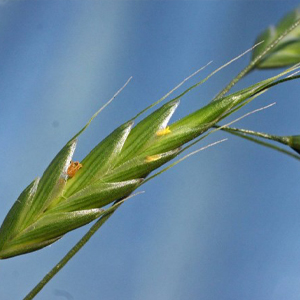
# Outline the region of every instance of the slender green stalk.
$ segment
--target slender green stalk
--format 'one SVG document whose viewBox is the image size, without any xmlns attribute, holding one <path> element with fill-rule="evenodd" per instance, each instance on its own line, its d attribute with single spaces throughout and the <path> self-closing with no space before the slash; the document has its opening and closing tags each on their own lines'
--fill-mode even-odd
<svg viewBox="0 0 300 300">
<path fill-rule="evenodd" d="M 112 216 L 113 212 L 110 212 L 104 216 L 99 219 L 70 251 L 54 266 L 50 272 L 48 272 L 46 276 L 30 291 L 24 299 L 25 300 L 30 300 L 34 298 L 43 288 L 68 262 L 90 239 L 105 222 Z"/>
<path fill-rule="evenodd" d="M 125 201 L 130 198 L 131 198 L 143 192 L 139 192 L 132 195 L 118 202 L 109 208 L 104 215 L 97 220 L 97 221 L 79 241 L 73 247 L 46 275 L 27 295 L 23 300 L 30 300 L 34 298 L 52 278 L 65 266 L 74 255 L 78 252 L 104 224 L 113 214 L 120 206 Z"/>
<path fill-rule="evenodd" d="M 231 132 L 233 131 L 246 134 L 249 135 L 251 135 L 274 141 L 285 144 L 287 145 L 289 141 L 288 137 L 283 136 L 285 137 L 274 135 L 273 135 L 266 133 L 258 132 L 251 130 L 245 129 L 241 129 L 235 128 L 229 127 L 231 128 L 224 128 L 224 131 Z M 220 126 L 214 126 L 217 128 Z"/>
<path fill-rule="evenodd" d="M 78 251 L 85 245 L 98 230 L 113 214 L 120 206 L 122 204 L 127 200 L 138 195 L 144 192 L 139 192 L 125 198 L 117 202 L 105 211 L 105 213 L 98 220 L 88 231 L 75 245 L 52 269 L 27 295 L 23 300 L 30 300 L 34 298 L 52 278 L 61 270 Z"/>
<path fill-rule="evenodd" d="M 264 133 L 257 133 L 253 131 L 233 128 L 221 128 L 221 130 L 237 136 L 268 148 L 270 148 L 279 152 L 287 155 L 299 161 L 300 161 L 300 156 L 282 148 L 267 142 L 262 141 L 256 138 L 248 136 L 247 134 L 257 136 L 271 140 L 272 140 L 285 144 L 288 142 L 286 138 L 285 137 L 281 137 L 269 135 Z M 213 127 L 220 128 L 218 127 L 220 126 L 216 125 Z"/>
<path fill-rule="evenodd" d="M 230 91 L 233 86 L 244 77 L 253 70 L 254 70 L 256 66 L 273 48 L 286 36 L 298 26 L 300 25 L 300 19 L 298 19 L 286 30 L 275 40 L 259 55 L 250 62 L 249 65 L 244 68 L 221 92 L 217 93 L 219 94 L 213 99 L 216 100 L 222 97 L 229 91 Z"/>
</svg>

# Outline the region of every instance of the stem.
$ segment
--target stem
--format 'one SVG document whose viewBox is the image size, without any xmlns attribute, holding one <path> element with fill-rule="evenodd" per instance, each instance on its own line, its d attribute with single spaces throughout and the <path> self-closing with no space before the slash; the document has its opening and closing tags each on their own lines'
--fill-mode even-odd
<svg viewBox="0 0 300 300">
<path fill-rule="evenodd" d="M 225 131 L 232 134 L 240 137 L 245 139 L 256 143 L 265 147 L 267 147 L 277 151 L 285 154 L 295 159 L 300 161 L 300 156 L 293 153 L 289 151 L 279 147 L 270 143 L 264 142 L 260 140 L 246 135 L 246 133 L 240 133 L 236 131 L 232 130 L 228 128 L 222 128 L 221 130 Z M 261 137 L 263 137 L 262 135 Z M 267 138 L 266 136 L 265 138 Z"/>
<path fill-rule="evenodd" d="M 224 128 L 225 131 L 233 131 L 249 135 L 251 135 L 259 137 L 266 139 L 275 141 L 281 143 L 288 146 L 289 140 L 287 137 L 285 137 L 274 135 L 269 134 L 246 129 L 241 129 L 230 127 L 231 128 L 227 127 L 229 128 Z M 218 124 L 214 127 L 219 128 Z"/>
<path fill-rule="evenodd" d="M 285 31 L 267 47 L 263 52 L 250 62 L 248 66 L 241 71 L 221 92 L 213 99 L 216 100 L 222 97 L 240 80 L 251 71 L 253 70 L 258 63 L 287 35 L 298 26 L 300 25 L 300 19 L 296 21 Z"/>
<path fill-rule="evenodd" d="M 101 217 L 90 229 L 65 256 L 61 259 L 59 263 L 57 263 L 47 275 L 28 293 L 23 300 L 30 300 L 34 298 L 43 288 L 67 263 L 89 240 L 96 232 L 110 217 L 114 212 L 116 210 L 113 210 L 106 214 Z"/>
<path fill-rule="evenodd" d="M 120 206 L 122 204 L 127 200 L 140 194 L 144 192 L 138 192 L 130 195 L 125 198 L 118 200 L 104 212 L 104 213 L 98 220 L 89 230 L 61 260 L 52 269 L 27 295 L 23 300 L 30 300 L 34 298 L 52 278 L 59 272 L 76 253 L 83 247 L 98 230 L 113 214 Z"/>
</svg>

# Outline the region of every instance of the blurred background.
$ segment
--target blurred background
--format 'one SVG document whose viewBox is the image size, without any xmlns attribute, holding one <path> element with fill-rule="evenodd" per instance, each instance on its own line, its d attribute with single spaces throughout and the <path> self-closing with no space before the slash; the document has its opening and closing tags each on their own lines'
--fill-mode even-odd
<svg viewBox="0 0 300 300">
<path fill-rule="evenodd" d="M 1 160 L 0 183 L 0 223 L 23 189 L 36 177 L 41 175 L 51 160 L 64 145 L 113 94 L 133 75 L 133 80 L 111 105 L 103 111 L 80 138 L 74 158 L 80 161 L 99 142 L 116 127 L 165 94 L 187 76 L 213 59 L 214 63 L 185 85 L 178 93 L 207 75 L 213 70 L 252 46 L 258 34 L 271 24 L 277 23 L 281 17 L 299 5 L 299 1 L 124 1 L 65 1 L 59 0 L 30 1 L 2 1 L 0 5 L 0 153 Z M 300 206 L 299 163 L 294 159 L 224 133 L 217 133 L 204 140 L 195 149 L 225 137 L 230 139 L 226 142 L 199 153 L 143 186 L 146 193 L 132 199 L 122 206 L 97 234 L 41 292 L 35 299 L 142 299 L 263 300 L 300 299 Z M 86 226 L 65 236 L 62 240 L 42 250 L 0 262 L 0 299 L 22 299 L 37 282 L 50 270 L 91 226 Z M 276 106 L 240 121 L 236 126 L 281 135 L 300 134 L 300 83 L 295 81 L 275 87 L 238 112 L 235 117 L 276 101 Z M 176 120 L 206 104 L 250 61 L 248 54 L 184 97 L 172 120 Z M 254 71 L 233 89 L 240 89 L 277 73 L 281 70 Z"/>
</svg>

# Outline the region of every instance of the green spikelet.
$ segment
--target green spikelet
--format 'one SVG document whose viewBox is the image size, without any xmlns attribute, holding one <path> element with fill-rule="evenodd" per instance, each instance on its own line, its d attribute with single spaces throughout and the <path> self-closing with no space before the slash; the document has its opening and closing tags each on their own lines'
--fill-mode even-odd
<svg viewBox="0 0 300 300">
<path fill-rule="evenodd" d="M 296 24 L 292 30 L 282 39 L 279 42 L 274 48 L 269 51 L 267 55 L 262 58 L 256 65 L 256 67 L 261 69 L 283 67 L 295 64 L 300 62 L 300 9 L 298 8 L 287 15 L 275 26 L 271 26 L 262 33 L 256 40 L 255 44 L 259 42 L 264 41 L 263 43 L 257 46 L 254 50 L 252 54 L 252 60 L 253 60 L 260 56 L 277 38 L 287 30 L 294 24 Z"/>
<path fill-rule="evenodd" d="M 168 126 L 169 121 L 179 104 L 179 99 L 172 100 L 159 108 L 133 127 L 133 120 L 120 126 L 94 148 L 80 164 L 81 168 L 71 173 L 69 168 L 76 146 L 77 138 L 86 128 L 90 122 L 66 144 L 53 160 L 45 171 L 42 177 L 32 182 L 21 194 L 7 215 L 0 229 L 0 258 L 2 259 L 34 251 L 44 247 L 58 240 L 66 233 L 90 222 L 115 210 L 120 201 L 129 195 L 143 183 L 145 178 L 153 171 L 177 156 L 181 150 L 181 146 L 194 139 L 223 119 L 277 83 L 290 79 L 279 79 L 290 72 L 294 72 L 298 68 L 292 68 L 274 77 L 265 80 L 245 89 L 212 102 L 193 113 L 179 120 Z M 106 206 L 112 203 L 117 203 L 107 208 Z"/>
</svg>

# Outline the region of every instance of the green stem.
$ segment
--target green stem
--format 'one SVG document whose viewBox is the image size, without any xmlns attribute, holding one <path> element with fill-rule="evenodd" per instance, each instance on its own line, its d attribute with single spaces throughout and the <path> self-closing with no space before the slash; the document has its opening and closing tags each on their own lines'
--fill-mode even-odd
<svg viewBox="0 0 300 300">
<path fill-rule="evenodd" d="M 232 131 L 232 128 L 222 128 L 221 130 L 225 131 L 232 134 L 248 140 L 256 143 L 257 144 L 264 146 L 285 154 L 291 157 L 300 161 L 300 156 L 293 153 L 277 146 L 270 143 L 264 142 L 260 140 L 246 135 L 246 133 L 239 133 L 240 130 L 236 129 L 237 130 L 236 132 L 234 128 Z M 271 139 L 270 136 L 268 137 L 263 134 L 259 135 L 264 138 Z M 277 141 L 282 143 L 282 141 L 277 140 Z M 214 126 L 217 127 L 218 129 L 218 126 Z"/>
<path fill-rule="evenodd" d="M 215 100 L 216 100 L 222 97 L 240 80 L 256 67 L 256 66 L 271 50 L 287 35 L 298 26 L 300 25 L 300 19 L 296 21 L 285 31 L 275 40 L 259 55 L 249 63 L 249 65 L 245 68 L 227 85 L 214 99 Z"/>
<path fill-rule="evenodd" d="M 246 134 L 255 136 L 270 140 L 272 140 L 281 143 L 285 145 L 289 145 L 289 139 L 286 137 L 278 136 L 260 132 L 252 131 L 254 130 L 241 129 L 230 127 L 231 128 L 227 127 L 229 128 L 224 128 L 224 131 L 233 131 Z M 219 128 L 220 127 L 216 125 L 215 127 Z"/>
<path fill-rule="evenodd" d="M 47 275 L 31 290 L 23 300 L 30 300 L 34 298 L 43 288 L 67 263 L 89 240 L 97 231 L 110 217 L 114 212 L 116 210 L 113 210 L 108 213 L 102 216 L 90 229 L 65 256 L 61 259 L 59 263 L 57 263 Z"/>
</svg>

